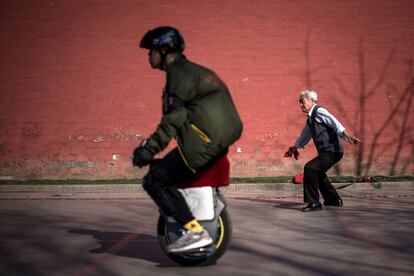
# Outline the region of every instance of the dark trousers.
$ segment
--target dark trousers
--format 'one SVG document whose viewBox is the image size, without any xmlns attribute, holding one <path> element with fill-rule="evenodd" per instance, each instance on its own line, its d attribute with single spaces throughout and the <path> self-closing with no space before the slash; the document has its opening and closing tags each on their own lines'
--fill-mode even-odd
<svg viewBox="0 0 414 276">
<path fill-rule="evenodd" d="M 308 203 L 313 203 L 319 201 L 319 195 L 318 188 L 325 202 L 337 202 L 340 198 L 338 194 L 326 174 L 326 173 L 331 167 L 342 159 L 344 153 L 336 152 L 323 152 L 318 154 L 318 156 L 307 163 L 304 168 L 304 201 Z"/>
<path fill-rule="evenodd" d="M 184 197 L 178 190 L 176 186 L 178 184 L 191 181 L 197 178 L 201 172 L 210 167 L 217 160 L 215 159 L 202 167 L 197 169 L 197 173 L 193 173 L 185 164 L 181 157 L 177 148 L 176 148 L 171 151 L 163 158 L 151 165 L 149 172 L 143 177 L 143 187 L 146 191 L 159 207 L 161 212 L 167 215 L 172 216 L 182 225 L 194 219 L 194 217 L 187 204 Z"/>
</svg>

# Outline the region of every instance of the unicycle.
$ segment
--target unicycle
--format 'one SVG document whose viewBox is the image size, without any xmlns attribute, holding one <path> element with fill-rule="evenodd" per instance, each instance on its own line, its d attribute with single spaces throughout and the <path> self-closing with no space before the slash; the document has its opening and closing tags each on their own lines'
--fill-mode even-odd
<svg viewBox="0 0 414 276">
<path fill-rule="evenodd" d="M 166 247 L 177 240 L 181 236 L 182 226 L 176 222 L 174 218 L 161 213 L 158 220 L 157 229 L 158 239 L 162 249 L 170 259 L 179 264 L 185 266 L 194 266 L 215 264 L 218 259 L 223 256 L 230 242 L 232 235 L 232 225 L 230 216 L 226 208 L 226 202 L 218 187 L 205 186 L 207 187 L 188 188 L 179 190 L 183 195 L 187 202 L 193 214 L 206 231 L 207 230 L 213 240 L 212 244 L 206 247 L 195 249 L 191 251 L 176 253 L 171 253 L 166 250 Z"/>
</svg>

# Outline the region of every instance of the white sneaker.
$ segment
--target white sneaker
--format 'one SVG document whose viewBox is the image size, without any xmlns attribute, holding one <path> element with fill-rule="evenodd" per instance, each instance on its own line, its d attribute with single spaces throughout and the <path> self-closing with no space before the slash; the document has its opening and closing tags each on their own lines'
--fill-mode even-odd
<svg viewBox="0 0 414 276">
<path fill-rule="evenodd" d="M 170 252 L 180 252 L 187 251 L 203 247 L 210 245 L 213 241 L 208 232 L 205 230 L 199 233 L 196 233 L 190 230 L 188 230 L 177 241 L 167 246 L 167 251 Z"/>
</svg>

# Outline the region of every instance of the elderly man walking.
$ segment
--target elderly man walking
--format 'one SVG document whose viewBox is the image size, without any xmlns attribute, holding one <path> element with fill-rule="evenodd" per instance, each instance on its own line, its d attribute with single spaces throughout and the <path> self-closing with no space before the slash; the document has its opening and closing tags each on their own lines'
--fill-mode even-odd
<svg viewBox="0 0 414 276">
<path fill-rule="evenodd" d="M 312 138 L 319 155 L 307 163 L 304 168 L 304 202 L 308 203 L 307 207 L 301 208 L 303 212 L 322 210 L 322 206 L 319 200 L 319 195 L 318 188 L 323 198 L 325 206 L 334 206 L 343 207 L 343 202 L 328 178 L 326 173 L 331 167 L 342 159 L 344 151 L 340 138 L 352 144 L 358 144 L 361 140 L 348 134 L 340 122 L 325 108 L 318 105 L 318 94 L 312 90 L 305 90 L 300 93 L 299 103 L 303 113 L 307 113 L 307 120 L 305 125 L 295 143 L 285 154 L 285 157 L 289 157 L 294 156 L 297 160 L 299 155 L 298 149 L 303 148 Z"/>
</svg>

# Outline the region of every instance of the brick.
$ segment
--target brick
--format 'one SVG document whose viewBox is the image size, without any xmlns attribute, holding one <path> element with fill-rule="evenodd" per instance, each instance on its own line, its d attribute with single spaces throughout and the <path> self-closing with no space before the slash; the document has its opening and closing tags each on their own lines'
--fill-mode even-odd
<svg viewBox="0 0 414 276">
<path fill-rule="evenodd" d="M 256 1 L 216 0 L 195 2 L 180 0 L 172 2 L 164 0 L 144 1 L 85 1 L 75 0 L 54 2 L 40 1 L 8 1 L 2 2 L 0 33 L 0 66 L 1 70 L 0 95 L 0 145 L 2 169 L 0 177 L 31 178 L 65 178 L 78 177 L 93 178 L 130 177 L 144 174 L 144 170 L 137 171 L 131 168 L 127 157 L 140 140 L 151 134 L 161 116 L 160 98 L 164 80 L 163 72 L 150 70 L 147 60 L 147 52 L 138 48 L 138 40 L 147 29 L 163 24 L 172 24 L 181 29 L 187 42 L 186 56 L 192 60 L 215 70 L 229 86 L 245 125 L 243 137 L 230 150 L 233 176 L 255 176 L 259 174 L 282 174 L 293 173 L 298 169 L 296 163 L 280 158 L 280 153 L 295 140 L 305 121 L 297 105 L 297 92 L 309 85 L 320 92 L 321 100 L 352 132 L 360 129 L 356 115 L 362 109 L 358 101 L 361 85 L 365 85 L 369 91 L 381 77 L 385 80 L 366 102 L 364 156 L 368 156 L 373 138 L 387 118 L 391 109 L 397 104 L 412 77 L 409 65 L 414 48 L 414 23 L 412 19 L 413 1 L 310 1 L 304 0 L 284 1 L 266 0 Z M 388 174 L 399 149 L 393 141 L 400 141 L 401 133 L 405 133 L 396 166 L 402 172 L 413 172 L 413 164 L 407 161 L 412 157 L 412 128 L 402 129 L 405 110 L 403 106 L 378 140 L 372 172 Z M 342 174 L 354 174 L 355 163 L 345 163 L 353 159 L 354 148 L 346 146 L 347 153 L 343 162 Z M 66 159 L 75 162 L 91 162 L 92 167 L 64 168 L 52 164 L 62 164 Z M 304 153 L 304 158 L 311 158 L 314 153 L 311 144 Z M 392 50 L 395 54 L 382 77 L 383 69 Z M 112 163 L 112 154 L 120 154 L 120 162 Z M 361 56 L 363 52 L 364 78 L 361 80 Z M 406 126 L 412 126 L 412 106 Z M 241 154 L 235 151 L 236 146 L 242 148 Z"/>
</svg>

